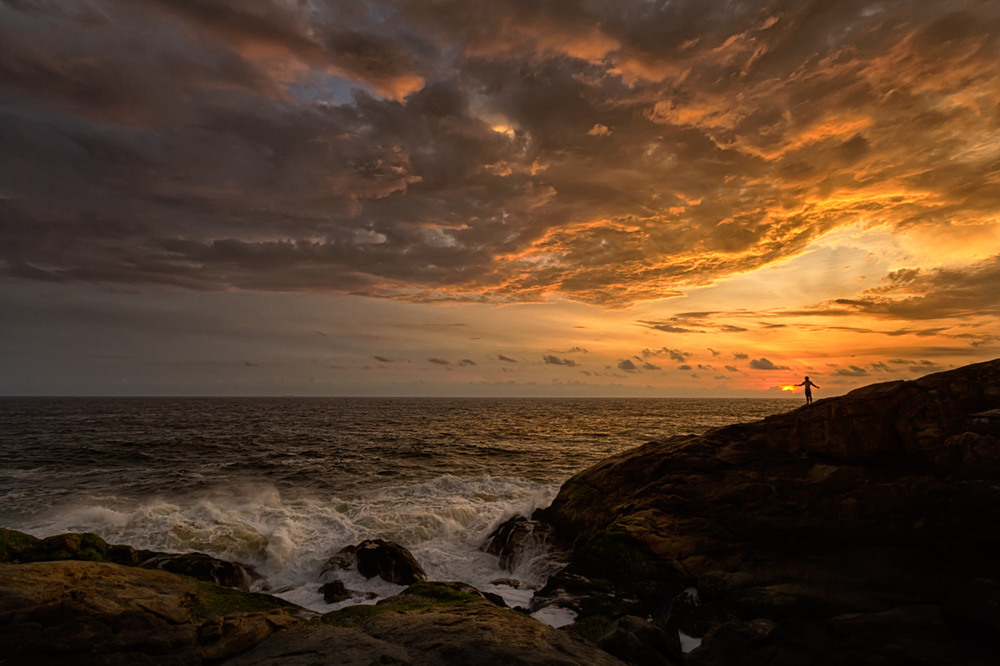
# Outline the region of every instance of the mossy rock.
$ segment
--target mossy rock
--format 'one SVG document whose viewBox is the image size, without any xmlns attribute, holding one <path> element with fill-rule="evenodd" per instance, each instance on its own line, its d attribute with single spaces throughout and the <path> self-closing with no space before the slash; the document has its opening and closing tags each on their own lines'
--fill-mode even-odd
<svg viewBox="0 0 1000 666">
<path fill-rule="evenodd" d="M 283 610 L 293 613 L 301 612 L 302 608 L 292 603 L 267 594 L 247 592 L 202 581 L 180 574 L 173 574 L 194 582 L 197 587 L 197 593 L 190 597 L 189 609 L 192 615 L 201 620 L 209 620 L 236 613 L 268 612 L 275 610 Z"/>
<path fill-rule="evenodd" d="M 57 561 L 62 560 L 104 561 L 110 546 L 101 537 L 92 533 L 66 533 L 52 536 L 42 539 L 10 529 L 0 528 L 0 561 L 15 562 Z"/>
<path fill-rule="evenodd" d="M 464 583 L 450 582 L 431 582 L 421 581 L 406 587 L 402 595 L 416 596 L 434 600 L 436 605 L 450 605 L 480 600 L 484 597 L 474 588 Z"/>
<path fill-rule="evenodd" d="M 33 561 L 79 560 L 100 562 L 104 560 L 109 547 L 106 541 L 94 533 L 66 533 L 45 538 L 39 543 L 30 556 Z"/>
<path fill-rule="evenodd" d="M 335 626 L 356 627 L 363 625 L 372 618 L 385 612 L 408 612 L 433 607 L 444 607 L 486 601 L 482 595 L 474 588 L 462 583 L 420 581 L 406 588 L 402 593 L 385 599 L 374 605 L 355 605 L 325 614 L 320 618 L 321 622 Z"/>
<path fill-rule="evenodd" d="M 22 561 L 25 555 L 37 547 L 40 541 L 38 538 L 18 531 L 5 528 L 0 528 L 0 561 L 7 562 L 15 562 Z"/>
</svg>

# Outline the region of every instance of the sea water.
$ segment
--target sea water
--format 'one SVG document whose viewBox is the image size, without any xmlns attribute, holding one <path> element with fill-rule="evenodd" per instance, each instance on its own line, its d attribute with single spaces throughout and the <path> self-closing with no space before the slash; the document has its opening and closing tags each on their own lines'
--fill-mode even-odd
<svg viewBox="0 0 1000 666">
<path fill-rule="evenodd" d="M 42 537 L 69 531 L 92 531 L 109 542 L 168 552 L 198 551 L 254 567 L 278 596 L 323 613 L 353 602 L 327 605 L 319 591 L 322 564 L 339 549 L 372 537 L 396 541 L 411 551 L 431 580 L 460 581 L 503 595 L 511 605 L 526 605 L 532 594 L 561 564 L 547 551 L 521 558 L 513 571 L 501 571 L 495 558 L 480 549 L 499 522 L 549 504 L 566 478 L 606 457 L 652 440 L 760 418 L 794 408 L 799 403 L 781 399 L 581 399 L 189 398 L 1 398 L 0 403 L 0 525 Z M 365 580 L 355 572 L 336 573 L 348 589 L 388 596 L 404 589 L 379 579 Z"/>
</svg>

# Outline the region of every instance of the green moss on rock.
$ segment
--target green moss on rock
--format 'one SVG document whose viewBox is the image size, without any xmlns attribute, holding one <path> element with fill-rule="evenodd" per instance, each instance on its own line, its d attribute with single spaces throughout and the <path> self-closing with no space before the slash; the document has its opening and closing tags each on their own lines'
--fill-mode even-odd
<svg viewBox="0 0 1000 666">
<path fill-rule="evenodd" d="M 29 552 L 35 548 L 40 541 L 38 538 L 18 531 L 5 528 L 0 528 L 0 561 L 7 562 L 16 562 L 24 560 L 24 554 Z"/>
<path fill-rule="evenodd" d="M 31 560 L 38 561 L 76 560 L 91 561 L 104 561 L 109 545 L 98 535 L 91 533 L 66 533 L 45 538 L 37 546 L 31 554 Z"/>
<path fill-rule="evenodd" d="M 388 612 L 401 612 L 414 611 L 432 607 L 444 607 L 485 601 L 483 596 L 470 586 L 460 583 L 420 581 L 408 587 L 400 594 L 385 599 L 374 605 L 355 605 L 325 614 L 320 619 L 322 623 L 345 627 L 359 627 L 378 615 Z"/>
<path fill-rule="evenodd" d="M 235 613 L 266 612 L 276 610 L 301 611 L 300 607 L 276 597 L 265 594 L 246 592 L 205 582 L 179 574 L 173 574 L 194 582 L 197 587 L 197 593 L 190 597 L 189 609 L 193 616 L 202 620 L 209 620 Z"/>
</svg>

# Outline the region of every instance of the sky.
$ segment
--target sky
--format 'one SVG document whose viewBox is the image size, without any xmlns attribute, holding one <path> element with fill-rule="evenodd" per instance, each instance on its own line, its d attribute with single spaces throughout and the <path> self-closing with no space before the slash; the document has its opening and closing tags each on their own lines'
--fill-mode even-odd
<svg viewBox="0 0 1000 666">
<path fill-rule="evenodd" d="M 0 0 L 0 395 L 212 395 L 802 397 L 797 384 L 809 375 L 820 399 L 875 382 L 908 379 L 1000 355 L 1000 2 L 968 0 L 96 0 Z"/>
</svg>

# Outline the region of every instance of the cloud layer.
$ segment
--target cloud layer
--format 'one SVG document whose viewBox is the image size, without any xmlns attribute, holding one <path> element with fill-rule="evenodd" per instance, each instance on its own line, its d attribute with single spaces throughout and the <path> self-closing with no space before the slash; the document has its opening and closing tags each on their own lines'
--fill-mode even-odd
<svg viewBox="0 0 1000 666">
<path fill-rule="evenodd" d="M 955 234 L 975 244 L 1000 211 L 1000 5 L 969 0 L 947 3 L 877 2 L 568 2 L 188 0 L 80 1 L 19 0 L 0 5 L 0 273 L 31 279 L 170 284 L 200 290 L 328 291 L 418 301 L 535 302 L 556 296 L 613 307 L 664 297 L 794 256 L 834 228 L 859 224 L 900 233 Z M 920 319 L 985 306 L 996 312 L 997 258 L 888 274 L 882 285 L 830 305 L 845 310 Z M 694 332 L 709 319 L 648 323 L 663 332 Z"/>
</svg>

